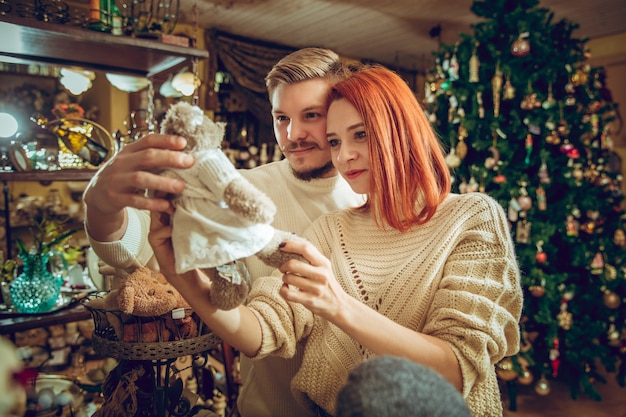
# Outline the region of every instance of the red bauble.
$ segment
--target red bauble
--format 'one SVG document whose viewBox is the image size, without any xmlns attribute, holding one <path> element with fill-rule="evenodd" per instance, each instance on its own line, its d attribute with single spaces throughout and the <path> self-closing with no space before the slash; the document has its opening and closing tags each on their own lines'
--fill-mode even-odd
<svg viewBox="0 0 626 417">
<path fill-rule="evenodd" d="M 511 46 L 511 51 L 512 55 L 519 57 L 521 57 L 527 55 L 530 51 L 530 44 L 527 39 L 519 38 L 513 42 Z"/>
</svg>

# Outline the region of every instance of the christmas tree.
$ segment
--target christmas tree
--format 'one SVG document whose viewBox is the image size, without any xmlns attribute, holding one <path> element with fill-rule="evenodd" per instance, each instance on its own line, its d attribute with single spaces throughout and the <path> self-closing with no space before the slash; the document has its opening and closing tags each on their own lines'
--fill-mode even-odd
<svg viewBox="0 0 626 417">
<path fill-rule="evenodd" d="M 588 64 L 587 40 L 572 37 L 578 25 L 565 19 L 555 21 L 553 13 L 538 5 L 538 0 L 474 1 L 470 10 L 482 19 L 472 26 L 473 34 L 461 34 L 455 45 L 442 44 L 435 54 L 435 69 L 427 75 L 425 104 L 430 118 L 448 150 L 447 158 L 456 192 L 485 192 L 498 200 L 507 212 L 518 256 L 525 296 L 524 309 L 520 323 L 522 338 L 520 353 L 497 364 L 496 371 L 501 379 L 511 384 L 534 385 L 537 394 L 548 395 L 552 381 L 559 379 L 569 382 L 573 398 L 582 393 L 601 400 L 596 384 L 602 380 L 599 367 L 616 376 L 623 387 L 626 374 L 626 310 L 622 305 L 626 292 L 626 217 L 622 208 L 621 162 L 612 149 L 611 135 L 618 129 L 617 107 L 606 87 L 604 70 Z"/>
</svg>

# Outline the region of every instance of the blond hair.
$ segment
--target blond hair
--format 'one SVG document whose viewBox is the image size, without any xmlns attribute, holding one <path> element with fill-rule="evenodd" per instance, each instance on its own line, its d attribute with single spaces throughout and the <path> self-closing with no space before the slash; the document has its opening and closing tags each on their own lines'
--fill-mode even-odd
<svg viewBox="0 0 626 417">
<path fill-rule="evenodd" d="M 274 65 L 265 78 L 266 85 L 270 99 L 278 85 L 291 84 L 315 78 L 326 78 L 336 70 L 337 66 L 341 64 L 341 60 L 338 54 L 328 49 L 311 47 L 301 49 L 291 53 L 283 58 Z"/>
</svg>

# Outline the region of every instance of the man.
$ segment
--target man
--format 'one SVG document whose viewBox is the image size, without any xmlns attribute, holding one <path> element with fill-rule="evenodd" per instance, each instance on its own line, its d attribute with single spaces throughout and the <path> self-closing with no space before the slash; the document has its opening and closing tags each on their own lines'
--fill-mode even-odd
<svg viewBox="0 0 626 417">
<path fill-rule="evenodd" d="M 326 98 L 340 59 L 333 51 L 317 48 L 305 48 L 286 56 L 273 67 L 266 78 L 277 145 L 285 156 L 284 160 L 241 172 L 244 176 L 273 200 L 278 209 L 273 223 L 275 228 L 300 234 L 319 216 L 330 211 L 360 204 L 364 201 L 339 177 L 330 160 L 330 151 L 326 136 Z M 167 193 L 180 193 L 185 186 L 181 181 L 162 177 L 150 172 L 156 168 L 187 168 L 193 164 L 193 159 L 179 151 L 185 146 L 183 138 L 152 134 L 126 146 L 96 174 L 85 191 L 86 229 L 93 249 L 104 262 L 121 269 L 128 271 L 139 265 L 158 268 L 146 237 L 149 230 L 149 215 L 138 210 L 171 211 L 170 201 L 161 198 L 146 197 L 145 190 Z M 238 400 L 238 409 L 241 417 L 309 417 L 310 413 L 295 402 L 289 387 L 290 381 L 300 365 L 302 349 L 298 349 L 295 357 L 289 360 L 270 357 L 253 362 L 241 357 L 243 383 Z M 270 275 L 273 270 L 254 257 L 245 260 L 252 278 Z"/>
</svg>

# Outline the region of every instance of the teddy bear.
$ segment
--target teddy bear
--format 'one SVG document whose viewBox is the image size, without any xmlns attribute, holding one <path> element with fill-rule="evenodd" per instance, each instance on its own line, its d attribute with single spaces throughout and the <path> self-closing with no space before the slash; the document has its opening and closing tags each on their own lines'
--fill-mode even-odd
<svg viewBox="0 0 626 417">
<path fill-rule="evenodd" d="M 279 249 L 281 242 L 288 240 L 305 240 L 295 234 L 275 229 L 271 224 L 277 208 L 270 198 L 254 186 L 240 174 L 221 148 L 225 127 L 224 123 L 214 122 L 197 106 L 181 101 L 169 107 L 161 126 L 161 133 L 183 137 L 188 141 L 184 151 L 194 156 L 195 164 L 187 169 L 164 169 L 161 175 L 182 179 L 186 185 L 182 193 L 171 196 L 175 211 L 171 219 L 173 247 L 177 274 L 197 268 L 206 270 L 211 281 L 211 302 L 217 307 L 224 310 L 233 309 L 244 301 L 250 288 L 249 277 L 239 260 L 254 255 L 268 265 L 277 268 L 287 260 L 293 258 L 306 261 L 301 255 L 284 252 Z"/>
<path fill-rule="evenodd" d="M 180 294 L 165 278 L 161 273 L 153 271 L 145 267 L 138 267 L 131 273 L 120 280 L 119 287 L 110 291 L 105 297 L 94 298 L 88 302 L 86 306 L 106 312 L 99 315 L 100 324 L 98 328 L 106 328 L 108 324 L 114 331 L 116 338 L 125 342 L 141 342 L 146 343 L 185 339 L 194 337 L 198 335 L 197 321 L 189 305 Z M 173 311 L 177 311 L 178 315 L 174 316 Z M 106 323 L 101 322 L 106 319 Z"/>
</svg>

